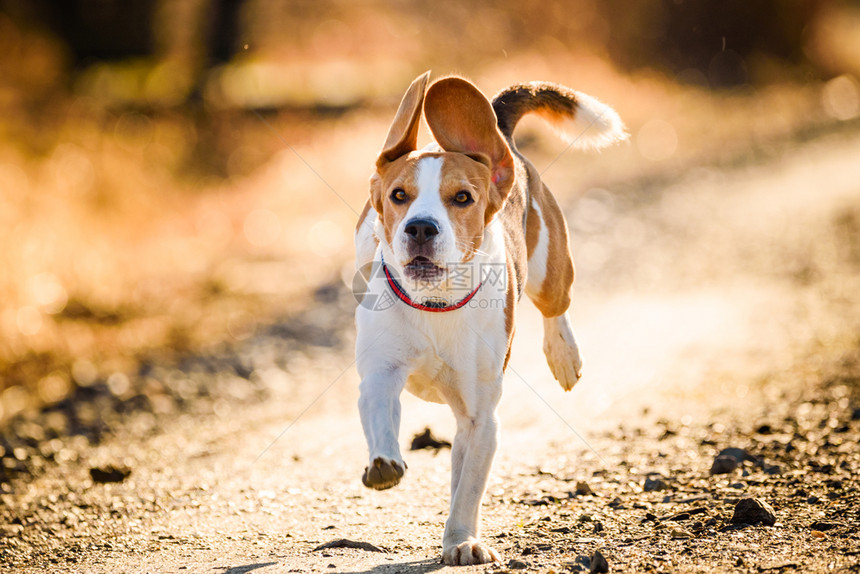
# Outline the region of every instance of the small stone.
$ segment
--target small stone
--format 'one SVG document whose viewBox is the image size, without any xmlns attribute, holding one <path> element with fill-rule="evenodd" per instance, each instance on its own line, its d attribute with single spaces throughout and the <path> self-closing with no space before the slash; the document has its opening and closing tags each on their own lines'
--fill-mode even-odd
<svg viewBox="0 0 860 574">
<path fill-rule="evenodd" d="M 721 474 L 726 474 L 734 471 L 740 466 L 740 462 L 732 456 L 724 455 L 718 455 L 714 460 L 710 469 L 710 475 Z"/>
<path fill-rule="evenodd" d="M 669 487 L 664 480 L 660 478 L 653 479 L 647 476 L 643 485 L 643 491 L 648 492 L 665 490 Z"/>
<path fill-rule="evenodd" d="M 846 526 L 846 524 L 840 522 L 832 521 L 817 521 L 810 524 L 810 528 L 814 530 L 821 531 L 825 531 Z"/>
<path fill-rule="evenodd" d="M 673 527 L 670 531 L 671 537 L 677 539 L 686 539 L 693 538 L 693 534 L 685 529 L 677 527 Z"/>
<path fill-rule="evenodd" d="M 452 444 L 448 441 L 443 439 L 439 439 L 433 435 L 429 427 L 425 427 L 425 430 L 421 433 L 414 434 L 410 448 L 412 451 L 424 449 L 428 449 L 439 450 L 443 448 L 451 448 Z"/>
<path fill-rule="evenodd" d="M 95 483 L 114 483 L 123 482 L 131 473 L 131 469 L 124 467 L 118 467 L 111 465 L 106 466 L 90 468 L 90 476 Z"/>
<path fill-rule="evenodd" d="M 590 562 L 591 564 L 590 568 L 590 572 L 595 573 L 605 573 L 609 572 L 609 567 L 608 562 L 601 552 L 599 550 L 595 550 L 591 557 Z"/>
<path fill-rule="evenodd" d="M 816 538 L 821 539 L 826 538 L 827 535 L 823 532 L 818 530 L 812 530 L 811 533 L 814 538 Z"/>
<path fill-rule="evenodd" d="M 734 447 L 730 447 L 722 450 L 718 453 L 718 456 L 727 456 L 735 459 L 739 464 L 747 460 L 754 460 L 754 457 L 750 456 L 744 449 Z"/>
<path fill-rule="evenodd" d="M 590 485 L 585 481 L 578 481 L 576 485 L 575 494 L 581 496 L 589 495 L 593 495 L 594 493 L 590 487 Z"/>
<path fill-rule="evenodd" d="M 598 521 L 597 520 L 594 524 L 593 529 L 593 533 L 599 533 L 603 531 L 604 531 L 604 526 L 602 522 Z"/>
<path fill-rule="evenodd" d="M 508 562 L 507 566 L 512 569 L 520 570 L 528 568 L 528 563 L 514 559 L 512 559 Z"/>
<path fill-rule="evenodd" d="M 18 524 L 0 525 L 0 537 L 15 537 L 19 536 L 23 530 L 23 526 Z"/>
<path fill-rule="evenodd" d="M 582 572 L 590 571 L 591 567 L 591 560 L 588 556 L 584 555 L 578 555 L 573 563 L 570 568 L 572 571 L 577 572 L 577 571 Z"/>
<path fill-rule="evenodd" d="M 757 498 L 743 498 L 735 506 L 733 515 L 731 519 L 731 523 L 736 524 L 764 524 L 772 527 L 776 521 L 775 513 L 772 507 L 765 501 Z"/>
</svg>

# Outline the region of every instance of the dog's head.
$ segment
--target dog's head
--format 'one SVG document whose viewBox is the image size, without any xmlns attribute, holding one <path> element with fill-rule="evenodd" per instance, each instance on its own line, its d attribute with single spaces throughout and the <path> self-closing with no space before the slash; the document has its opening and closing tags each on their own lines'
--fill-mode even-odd
<svg viewBox="0 0 860 574">
<path fill-rule="evenodd" d="M 414 281 L 439 281 L 444 278 L 447 266 L 471 260 L 482 243 L 485 228 L 504 203 L 513 182 L 513 162 L 510 150 L 496 124 L 496 117 L 489 102 L 475 86 L 462 78 L 452 77 L 440 79 L 427 88 L 429 72 L 417 78 L 410 86 L 403 98 L 376 163 L 376 170 L 371 179 L 371 203 L 379 214 L 380 238 L 394 256 L 393 264 L 402 269 L 406 277 Z M 417 151 L 417 138 L 422 110 L 438 146 Z"/>
</svg>

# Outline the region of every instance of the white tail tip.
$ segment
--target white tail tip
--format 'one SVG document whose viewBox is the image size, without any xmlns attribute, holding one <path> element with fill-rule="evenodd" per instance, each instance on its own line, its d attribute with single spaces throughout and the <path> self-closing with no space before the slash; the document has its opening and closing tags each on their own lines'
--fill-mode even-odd
<svg viewBox="0 0 860 574">
<path fill-rule="evenodd" d="M 600 149 L 627 140 L 629 136 L 626 127 L 617 113 L 614 109 L 591 96 L 580 92 L 575 92 L 576 100 L 576 115 L 572 118 L 555 114 L 541 114 L 560 137 L 573 146 L 582 149 Z"/>
</svg>

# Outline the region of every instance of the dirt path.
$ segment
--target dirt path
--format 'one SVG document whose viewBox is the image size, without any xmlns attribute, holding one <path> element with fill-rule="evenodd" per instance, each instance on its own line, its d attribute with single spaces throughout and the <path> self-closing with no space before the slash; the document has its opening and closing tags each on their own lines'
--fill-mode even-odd
<svg viewBox="0 0 860 574">
<path fill-rule="evenodd" d="M 503 438 L 484 504 L 485 535 L 504 556 L 504 563 L 470 570 L 578 571 L 599 548 L 613 571 L 698 572 L 859 572 L 860 376 L 860 163 L 860 138 L 842 136 L 802 147 L 774 163 L 723 173 L 701 169 L 664 190 L 591 190 L 567 205 L 578 268 L 574 319 L 587 364 L 584 379 L 571 394 L 561 393 L 542 358 L 539 319 L 524 303 L 500 412 Z M 251 364 L 246 378 L 210 368 L 214 399 L 173 413 L 131 415 L 113 436 L 95 448 L 73 440 L 55 446 L 57 461 L 3 493 L 2 567 L 20 572 L 432 572 L 449 569 L 439 564 L 450 467 L 447 451 L 405 452 L 410 471 L 399 487 L 387 492 L 369 492 L 358 480 L 367 455 L 355 407 L 357 388 L 348 333 L 339 344 L 286 353 L 276 331 L 233 351 Z M 454 426 L 447 409 L 405 397 L 402 443 L 427 426 L 449 440 Z M 775 510 L 775 526 L 746 526 L 730 522 L 736 502 L 748 496 L 764 498 Z M 716 453 L 727 447 L 744 448 L 748 456 L 729 474 L 709 474 Z M 128 466 L 132 472 L 122 483 L 94 484 L 88 469 L 111 464 Z M 162 385 L 200 376 L 194 369 L 156 365 L 148 376 Z M 343 538 L 369 543 L 387 552 L 348 548 L 313 550 L 322 543 Z"/>
</svg>

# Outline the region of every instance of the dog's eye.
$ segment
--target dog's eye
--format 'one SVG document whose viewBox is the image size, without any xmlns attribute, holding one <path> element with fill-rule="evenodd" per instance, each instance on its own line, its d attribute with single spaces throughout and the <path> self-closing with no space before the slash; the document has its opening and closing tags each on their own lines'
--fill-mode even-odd
<svg viewBox="0 0 860 574">
<path fill-rule="evenodd" d="M 408 198 L 406 193 L 403 189 L 397 188 L 392 191 L 390 196 L 392 201 L 397 204 L 401 204 L 405 202 Z"/>
<path fill-rule="evenodd" d="M 454 197 L 454 203 L 461 205 L 467 205 L 473 202 L 472 195 L 467 191 L 459 191 Z"/>
</svg>

